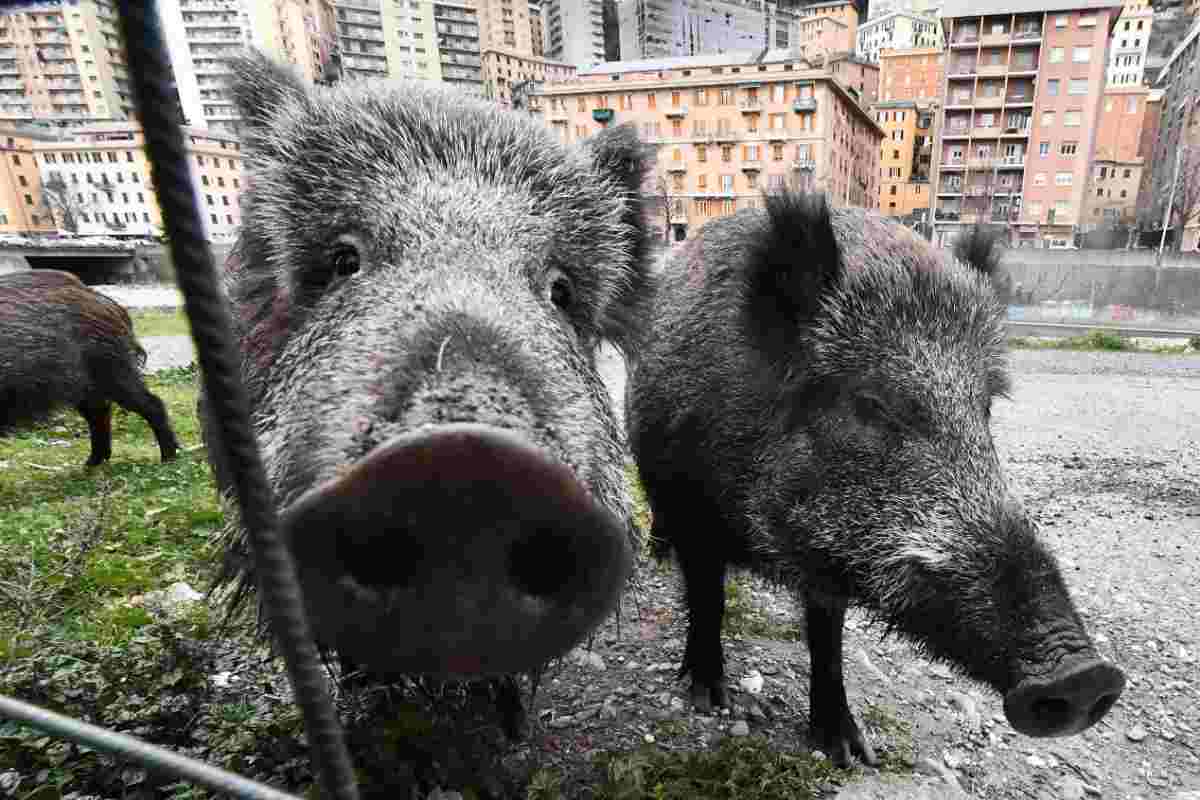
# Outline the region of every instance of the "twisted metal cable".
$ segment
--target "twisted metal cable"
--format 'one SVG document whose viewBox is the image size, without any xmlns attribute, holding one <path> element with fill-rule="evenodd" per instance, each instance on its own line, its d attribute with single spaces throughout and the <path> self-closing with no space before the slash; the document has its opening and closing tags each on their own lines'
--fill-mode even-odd
<svg viewBox="0 0 1200 800">
<path fill-rule="evenodd" d="M 172 774 L 212 790 L 237 796 L 245 800 L 299 800 L 299 798 L 188 757 L 182 756 L 164 748 L 149 744 L 127 735 L 115 732 L 10 698 L 0 696 L 0 715 L 29 724 L 47 733 L 55 735 L 82 745 L 125 757 L 155 771 Z"/>
<path fill-rule="evenodd" d="M 260 587 L 309 734 L 315 769 L 328 795 L 335 800 L 358 800 L 352 766 L 304 612 L 294 562 L 277 535 L 274 502 L 250 422 L 248 399 L 239 373 L 226 306 L 220 293 L 212 256 L 205 239 L 188 166 L 183 132 L 173 113 L 176 103 L 170 80 L 171 70 L 157 16 L 157 3 L 144 0 L 119 0 L 120 18 L 138 110 L 179 286 L 182 291 L 208 398 L 219 433 L 215 445 L 225 449 L 243 522 L 253 547 Z"/>
</svg>

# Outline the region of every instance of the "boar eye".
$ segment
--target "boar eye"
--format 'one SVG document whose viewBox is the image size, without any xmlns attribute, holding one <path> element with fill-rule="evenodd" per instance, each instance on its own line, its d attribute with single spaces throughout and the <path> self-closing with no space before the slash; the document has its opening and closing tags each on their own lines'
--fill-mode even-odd
<svg viewBox="0 0 1200 800">
<path fill-rule="evenodd" d="M 330 255 L 330 259 L 334 274 L 338 277 L 346 277 L 359 271 L 361 258 L 359 243 L 351 236 L 342 236 L 335 242 Z"/>
<path fill-rule="evenodd" d="M 548 296 L 552 303 L 561 310 L 569 311 L 574 301 L 574 289 L 568 277 L 558 269 L 550 272 L 547 290 Z"/>
</svg>

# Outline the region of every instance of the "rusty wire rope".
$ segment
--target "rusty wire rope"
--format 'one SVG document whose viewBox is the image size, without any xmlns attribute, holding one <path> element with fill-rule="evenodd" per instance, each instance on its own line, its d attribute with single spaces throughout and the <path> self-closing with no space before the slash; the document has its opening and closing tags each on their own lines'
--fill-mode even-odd
<svg viewBox="0 0 1200 800">
<path fill-rule="evenodd" d="M 210 446 L 222 447 L 230 467 L 241 517 L 252 544 L 262 595 L 308 732 L 314 771 L 331 800 L 359 800 L 351 762 L 304 612 L 293 560 L 277 535 L 274 501 L 250 422 L 248 398 L 240 377 L 228 312 L 221 294 L 211 251 L 205 239 L 196 197 L 193 191 L 182 129 L 175 116 L 170 64 L 163 41 L 156 0 L 119 0 L 119 18 L 149 159 L 177 277 L 196 347 L 199 366 L 220 436 Z M 156 771 L 167 772 L 209 788 L 250 800 L 295 800 L 290 795 L 123 734 L 109 731 L 17 700 L 0 696 L 0 714 L 77 743 L 122 756 Z"/>
</svg>

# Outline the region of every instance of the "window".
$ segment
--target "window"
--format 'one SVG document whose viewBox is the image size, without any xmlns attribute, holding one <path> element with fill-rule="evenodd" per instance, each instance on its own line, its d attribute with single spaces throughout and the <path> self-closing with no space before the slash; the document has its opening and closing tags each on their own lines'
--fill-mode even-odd
<svg viewBox="0 0 1200 800">
<path fill-rule="evenodd" d="M 1034 177 L 1034 186 L 1042 186 L 1046 185 L 1046 173 L 1036 173 Z"/>
<path fill-rule="evenodd" d="M 1099 197 L 1103 197 L 1104 190 L 1102 188 L 1098 188 L 1097 191 L 1096 196 Z"/>
<path fill-rule="evenodd" d="M 1059 93 L 1060 79 L 1052 79 L 1047 81 L 1047 96 L 1058 96 Z"/>
<path fill-rule="evenodd" d="M 707 147 L 703 145 L 696 145 L 697 161 L 700 163 L 707 163 Z"/>
<path fill-rule="evenodd" d="M 1069 172 L 1057 172 L 1055 178 L 1055 186 L 1068 186 L 1072 185 L 1073 175 Z"/>
<path fill-rule="evenodd" d="M 1070 127 L 1076 127 L 1080 125 L 1080 116 L 1081 112 L 1077 110 L 1064 112 L 1064 125 Z"/>
<path fill-rule="evenodd" d="M 1126 180 L 1127 179 L 1131 178 L 1131 169 L 1124 169 L 1123 176 Z"/>
<path fill-rule="evenodd" d="M 1071 95 L 1086 95 L 1088 92 L 1086 79 L 1073 79 L 1070 80 L 1068 93 Z"/>
<path fill-rule="evenodd" d="M 1052 127 L 1055 122 L 1055 111 L 1044 111 L 1042 116 L 1041 125 L 1044 127 Z"/>
<path fill-rule="evenodd" d="M 1068 26 L 1070 17 L 1067 15 L 1058 15 L 1055 19 L 1055 28 L 1064 28 Z"/>
<path fill-rule="evenodd" d="M 1089 27 L 1096 27 L 1096 15 L 1081 15 L 1078 25 L 1082 28 Z"/>
<path fill-rule="evenodd" d="M 1044 157 L 1048 156 L 1050 148 L 1050 142 L 1041 142 L 1039 146 L 1039 156 Z"/>
<path fill-rule="evenodd" d="M 732 161 L 732 146 L 728 145 L 724 145 L 721 149 L 722 149 L 722 161 L 727 163 Z"/>
<path fill-rule="evenodd" d="M 1077 148 L 1077 142 L 1073 141 L 1063 141 L 1060 146 L 1060 155 L 1065 156 L 1072 156 L 1076 154 Z"/>
<path fill-rule="evenodd" d="M 721 175 L 721 188 L 723 192 L 730 193 L 734 191 L 733 180 L 733 175 Z"/>
<path fill-rule="evenodd" d="M 1136 113 L 1138 109 L 1138 100 L 1136 96 L 1131 96 L 1127 98 L 1127 104 L 1126 111 L 1128 113 Z"/>
<path fill-rule="evenodd" d="M 1127 190 L 1123 189 L 1120 192 L 1120 198 L 1126 198 L 1127 194 Z"/>
<path fill-rule="evenodd" d="M 1092 46 L 1078 46 L 1073 48 L 1072 57 L 1072 63 L 1090 63 Z"/>
<path fill-rule="evenodd" d="M 1111 97 L 1105 99 L 1104 111 L 1107 113 L 1113 111 L 1113 100 Z"/>
<path fill-rule="evenodd" d="M 1049 63 L 1053 64 L 1062 63 L 1065 58 L 1065 49 L 1061 47 L 1055 47 L 1051 49 L 1049 57 Z"/>
</svg>

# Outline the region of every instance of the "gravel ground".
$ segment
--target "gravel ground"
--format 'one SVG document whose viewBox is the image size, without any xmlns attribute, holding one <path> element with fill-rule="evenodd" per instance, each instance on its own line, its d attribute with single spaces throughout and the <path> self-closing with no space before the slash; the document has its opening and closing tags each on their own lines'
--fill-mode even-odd
<svg viewBox="0 0 1200 800">
<path fill-rule="evenodd" d="M 1196 535 L 1200 499 L 1200 357 L 1104 352 L 1014 351 L 1012 357 L 1015 387 L 1011 401 L 1000 401 L 993 418 L 996 443 L 1008 475 L 1062 563 L 1069 588 L 1102 653 L 1124 667 L 1130 683 L 1119 704 L 1103 722 L 1078 737 L 1039 741 L 1019 736 L 1003 721 L 1000 698 L 919 658 L 904 642 L 882 641 L 852 618 L 846 635 L 846 679 L 852 706 L 880 703 L 911 725 L 915 776 L 902 787 L 869 775 L 843 792 L 844 797 L 932 797 L 931 780 L 953 795 L 1002 800 L 1100 797 L 1115 800 L 1199 800 L 1200 780 L 1200 540 Z M 537 730 L 505 759 L 510 763 L 536 763 L 580 774 L 592 753 L 632 746 L 654 731 L 662 748 L 692 750 L 710 747 L 721 736 L 760 732 L 783 750 L 803 746 L 795 732 L 807 719 L 807 654 L 802 645 L 749 637 L 725 643 L 731 682 L 755 670 L 766 676 L 766 689 L 758 699 L 734 689 L 738 705 L 729 718 L 701 718 L 685 710 L 686 683 L 673 680 L 684 632 L 678 575 L 671 569 L 645 574 L 637 594 L 637 613 L 620 635 L 611 621 L 598 634 L 593 654 L 570 659 L 545 686 L 536 707 Z M 192 346 L 186 337 L 146 338 L 152 367 L 189 362 Z M 749 582 L 755 602 L 780 623 L 792 619 L 792 601 L 757 581 Z M 624 380 L 620 356 L 605 350 L 599 366 L 621 409 Z M 664 734 L 664 720 L 679 726 Z"/>
</svg>

